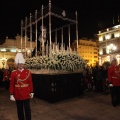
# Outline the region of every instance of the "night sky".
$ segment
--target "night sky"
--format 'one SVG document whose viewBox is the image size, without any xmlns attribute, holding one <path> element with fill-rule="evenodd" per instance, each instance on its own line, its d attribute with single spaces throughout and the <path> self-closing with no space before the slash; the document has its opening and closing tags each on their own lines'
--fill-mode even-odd
<svg viewBox="0 0 120 120">
<path fill-rule="evenodd" d="M 63 9 L 69 12 L 73 12 L 77 11 L 78 13 L 78 21 L 79 29 L 78 27 L 79 33 L 79 38 L 86 37 L 91 38 L 96 34 L 98 33 L 98 30 L 104 29 L 108 27 L 112 27 L 113 25 L 113 17 L 114 19 L 115 25 L 119 24 L 118 21 L 118 17 L 120 14 L 120 4 L 114 0 L 51 0 L 52 5 L 56 5 L 55 6 Z M 14 37 L 18 34 L 20 34 L 21 24 L 21 20 L 24 20 L 25 18 L 30 16 L 30 13 L 35 14 L 35 10 L 39 10 L 38 11 L 41 9 L 42 5 L 47 6 L 49 2 L 49 0 L 1 0 L 0 3 L 0 40 L 4 40 L 7 35 L 10 38 L 16 38 Z"/>
</svg>

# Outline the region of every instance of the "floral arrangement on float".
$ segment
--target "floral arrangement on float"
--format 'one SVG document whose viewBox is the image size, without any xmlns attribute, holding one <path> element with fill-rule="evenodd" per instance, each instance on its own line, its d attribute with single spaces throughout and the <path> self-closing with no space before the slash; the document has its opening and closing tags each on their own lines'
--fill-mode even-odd
<svg viewBox="0 0 120 120">
<path fill-rule="evenodd" d="M 27 58 L 26 59 L 25 67 L 28 69 L 29 69 L 34 73 L 38 74 L 49 73 L 57 73 L 61 74 L 59 73 L 70 72 L 79 72 L 83 70 L 84 67 L 85 69 L 86 64 L 85 60 L 78 55 L 78 54 L 71 52 L 54 52 L 52 51 L 50 55 L 40 56 L 35 57 Z"/>
</svg>

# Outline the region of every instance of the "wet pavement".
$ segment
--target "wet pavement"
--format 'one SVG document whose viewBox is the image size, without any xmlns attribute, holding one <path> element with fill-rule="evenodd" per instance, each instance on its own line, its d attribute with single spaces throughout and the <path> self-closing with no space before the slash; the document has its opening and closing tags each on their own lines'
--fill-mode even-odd
<svg viewBox="0 0 120 120">
<path fill-rule="evenodd" d="M 105 95 L 100 93 L 92 92 L 86 92 L 80 97 L 78 97 L 65 100 L 54 103 L 50 103 L 48 102 L 37 98 L 31 99 L 30 104 L 31 104 L 32 120 L 120 120 L 120 106 L 114 107 L 111 105 L 111 101 L 110 94 L 109 95 Z M 9 92 L 3 88 L 0 88 L 0 120 L 18 120 L 17 117 L 16 107 L 15 102 L 9 100 Z"/>
</svg>

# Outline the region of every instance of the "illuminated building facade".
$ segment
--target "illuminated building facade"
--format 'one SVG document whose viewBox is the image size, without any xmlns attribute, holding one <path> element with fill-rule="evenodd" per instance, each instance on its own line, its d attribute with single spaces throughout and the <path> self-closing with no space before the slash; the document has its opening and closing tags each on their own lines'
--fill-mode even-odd
<svg viewBox="0 0 120 120">
<path fill-rule="evenodd" d="M 104 29 L 106 30 L 99 31 L 99 34 L 96 35 L 98 35 L 99 51 L 99 63 L 101 66 L 103 62 L 104 63 L 106 61 L 110 61 L 110 59 L 113 55 L 117 60 L 119 65 L 120 63 L 120 25 L 115 25 L 117 26 L 114 26 L 110 28 Z"/>
<path fill-rule="evenodd" d="M 78 54 L 86 61 L 88 66 L 94 66 L 98 64 L 98 47 L 97 42 L 90 40 L 83 39 L 79 39 L 78 42 Z M 73 51 L 75 48 L 76 50 L 76 40 L 74 40 L 71 47 Z"/>
<path fill-rule="evenodd" d="M 16 39 L 9 39 L 7 36 L 4 43 L 0 45 L 0 68 L 6 68 L 7 65 L 11 65 L 14 66 L 14 60 L 16 53 L 16 52 L 20 52 L 22 51 L 24 53 L 25 57 L 29 57 L 31 54 L 31 50 L 32 52 L 35 47 L 36 42 L 35 44 L 35 42 L 30 42 L 27 38 L 26 43 L 26 47 L 25 44 L 25 39 L 23 38 L 22 44 L 21 42 L 21 38 L 18 34 L 16 37 Z"/>
</svg>

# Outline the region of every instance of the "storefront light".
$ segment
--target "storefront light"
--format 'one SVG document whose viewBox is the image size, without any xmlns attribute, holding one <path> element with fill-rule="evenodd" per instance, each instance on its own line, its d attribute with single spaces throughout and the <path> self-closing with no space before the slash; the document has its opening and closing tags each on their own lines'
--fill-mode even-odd
<svg viewBox="0 0 120 120">
<path fill-rule="evenodd" d="M 2 48 L 1 51 L 4 52 L 7 50 L 4 48 Z"/>
</svg>

